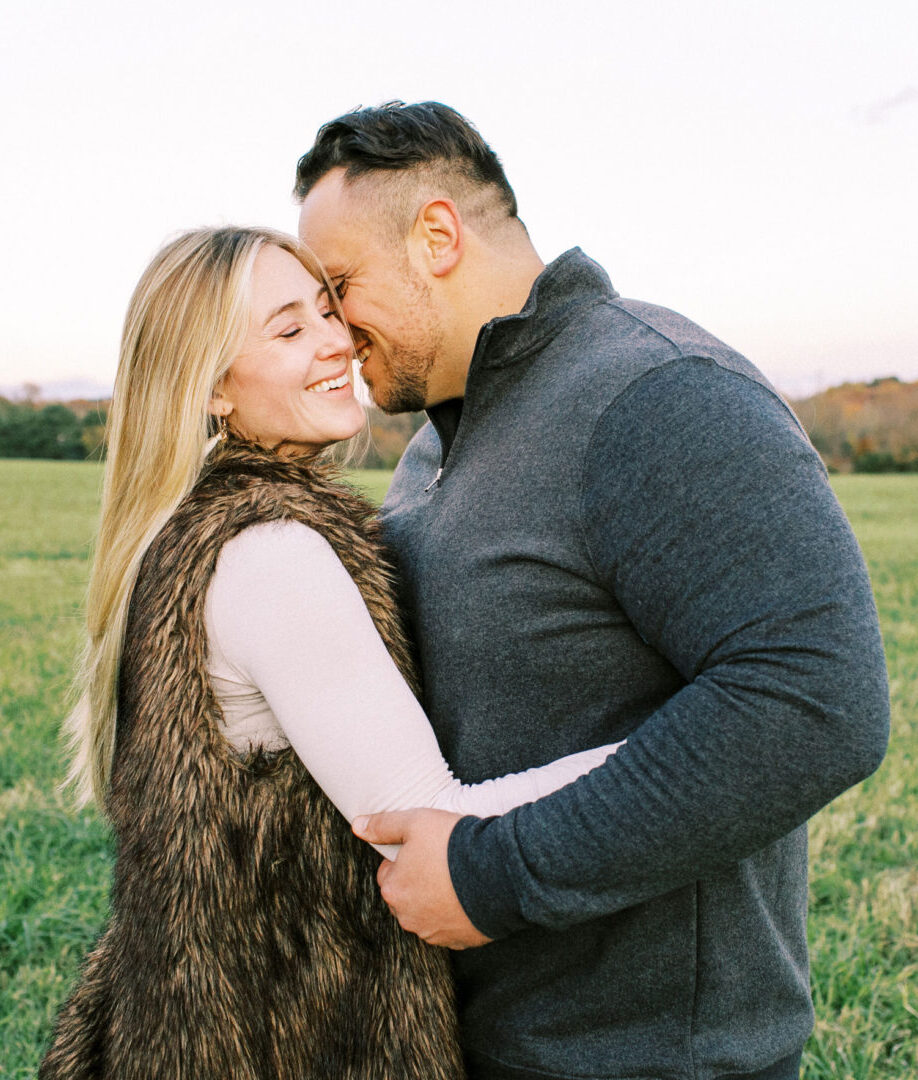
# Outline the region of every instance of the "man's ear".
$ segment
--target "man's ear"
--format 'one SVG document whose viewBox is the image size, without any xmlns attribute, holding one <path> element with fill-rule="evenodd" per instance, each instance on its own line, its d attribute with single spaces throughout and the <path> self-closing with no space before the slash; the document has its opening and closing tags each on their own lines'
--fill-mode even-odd
<svg viewBox="0 0 918 1080">
<path fill-rule="evenodd" d="M 460 212 L 452 199 L 443 197 L 429 201 L 419 211 L 410 237 L 431 274 L 436 277 L 443 277 L 452 271 L 460 261 L 464 248 L 464 228 Z"/>
</svg>

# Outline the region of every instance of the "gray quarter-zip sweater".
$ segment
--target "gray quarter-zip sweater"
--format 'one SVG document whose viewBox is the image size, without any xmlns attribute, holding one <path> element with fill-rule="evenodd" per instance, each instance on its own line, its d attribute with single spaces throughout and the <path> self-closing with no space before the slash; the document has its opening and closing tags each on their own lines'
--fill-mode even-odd
<svg viewBox="0 0 918 1080">
<path fill-rule="evenodd" d="M 738 354 L 675 312 L 619 297 L 600 268 L 575 248 L 542 272 L 521 314 L 494 320 L 481 330 L 463 400 L 438 405 L 405 453 L 382 511 L 386 535 L 396 554 L 421 655 L 427 708 L 448 761 L 463 780 L 474 781 L 540 764 L 571 751 L 627 737 L 628 743 L 604 765 L 562 791 L 496 819 L 462 818 L 449 841 L 450 872 L 458 895 L 472 922 L 496 942 L 455 956 L 465 1048 L 475 1080 L 574 1078 L 677 1080 L 791 1076 L 812 1023 L 806 944 L 806 819 L 878 766 L 886 747 L 889 696 L 875 609 L 861 554 L 813 449 L 793 415 L 757 370 Z"/>
</svg>

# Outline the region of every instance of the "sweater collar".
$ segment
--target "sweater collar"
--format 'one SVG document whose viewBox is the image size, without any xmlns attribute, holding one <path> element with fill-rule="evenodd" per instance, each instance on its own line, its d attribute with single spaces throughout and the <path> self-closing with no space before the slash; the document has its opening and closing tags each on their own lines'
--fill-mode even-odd
<svg viewBox="0 0 918 1080">
<path fill-rule="evenodd" d="M 598 302 L 607 301 L 618 296 L 604 269 L 576 247 L 560 255 L 545 268 L 534 283 L 525 305 L 519 313 L 493 319 L 481 328 L 470 368 L 502 366 L 522 357 L 544 344 L 572 319 Z"/>
<path fill-rule="evenodd" d="M 480 389 L 487 381 L 478 377 L 486 370 L 508 366 L 544 345 L 575 317 L 581 316 L 591 307 L 619 296 L 605 271 L 576 247 L 565 252 L 544 268 L 534 283 L 525 305 L 519 313 L 493 319 L 481 327 L 472 359 L 466 386 L 466 398 L 451 399 L 427 408 L 427 414 L 438 434 L 443 450 L 443 461 L 455 438 L 466 402 L 476 386 Z"/>
</svg>

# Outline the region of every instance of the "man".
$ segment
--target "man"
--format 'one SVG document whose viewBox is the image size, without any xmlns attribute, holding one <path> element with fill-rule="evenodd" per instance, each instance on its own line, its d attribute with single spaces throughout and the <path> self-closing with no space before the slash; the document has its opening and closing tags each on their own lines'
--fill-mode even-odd
<svg viewBox="0 0 918 1080">
<path fill-rule="evenodd" d="M 580 1077 L 786 1080 L 795 1076 L 812 1021 L 806 950 L 806 819 L 879 765 L 888 737 L 888 691 L 875 611 L 863 562 L 818 458 L 792 414 L 758 371 L 737 353 L 676 313 L 619 297 L 600 268 L 575 248 L 545 268 L 530 242 L 499 161 L 469 123 L 442 104 L 391 105 L 351 113 L 325 126 L 297 169 L 301 237 L 322 259 L 339 290 L 373 397 L 387 411 L 427 408 L 431 421 L 408 446 L 382 510 L 423 661 L 426 705 L 448 761 L 468 782 L 529 767 L 576 749 L 626 737 L 628 743 L 602 767 L 548 798 L 487 821 L 425 811 L 379 815 L 357 829 L 366 839 L 404 843 L 397 860 L 380 869 L 382 894 L 405 928 L 458 950 L 455 963 L 469 1075 L 486 1080 Z"/>
</svg>

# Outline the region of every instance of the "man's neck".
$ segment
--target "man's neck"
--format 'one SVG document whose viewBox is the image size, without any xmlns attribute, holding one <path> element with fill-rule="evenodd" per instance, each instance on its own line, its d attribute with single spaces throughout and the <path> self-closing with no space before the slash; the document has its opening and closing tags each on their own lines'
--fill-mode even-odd
<svg viewBox="0 0 918 1080">
<path fill-rule="evenodd" d="M 483 312 L 486 316 L 479 325 L 483 325 L 496 318 L 517 314 L 522 310 L 526 303 L 536 280 L 546 266 L 530 245 L 519 257 L 498 262 L 493 268 L 490 278 L 490 289 L 484 290 L 488 295 L 483 297 Z"/>
<path fill-rule="evenodd" d="M 480 331 L 483 326 L 495 319 L 519 313 L 525 305 L 535 282 L 544 269 L 544 264 L 525 235 L 499 247 L 478 242 L 469 246 L 462 275 L 452 282 L 453 291 L 449 298 L 449 307 L 453 320 L 443 354 L 437 361 L 438 379 L 434 379 L 430 388 L 437 402 L 463 396 L 466 381 Z"/>
</svg>

